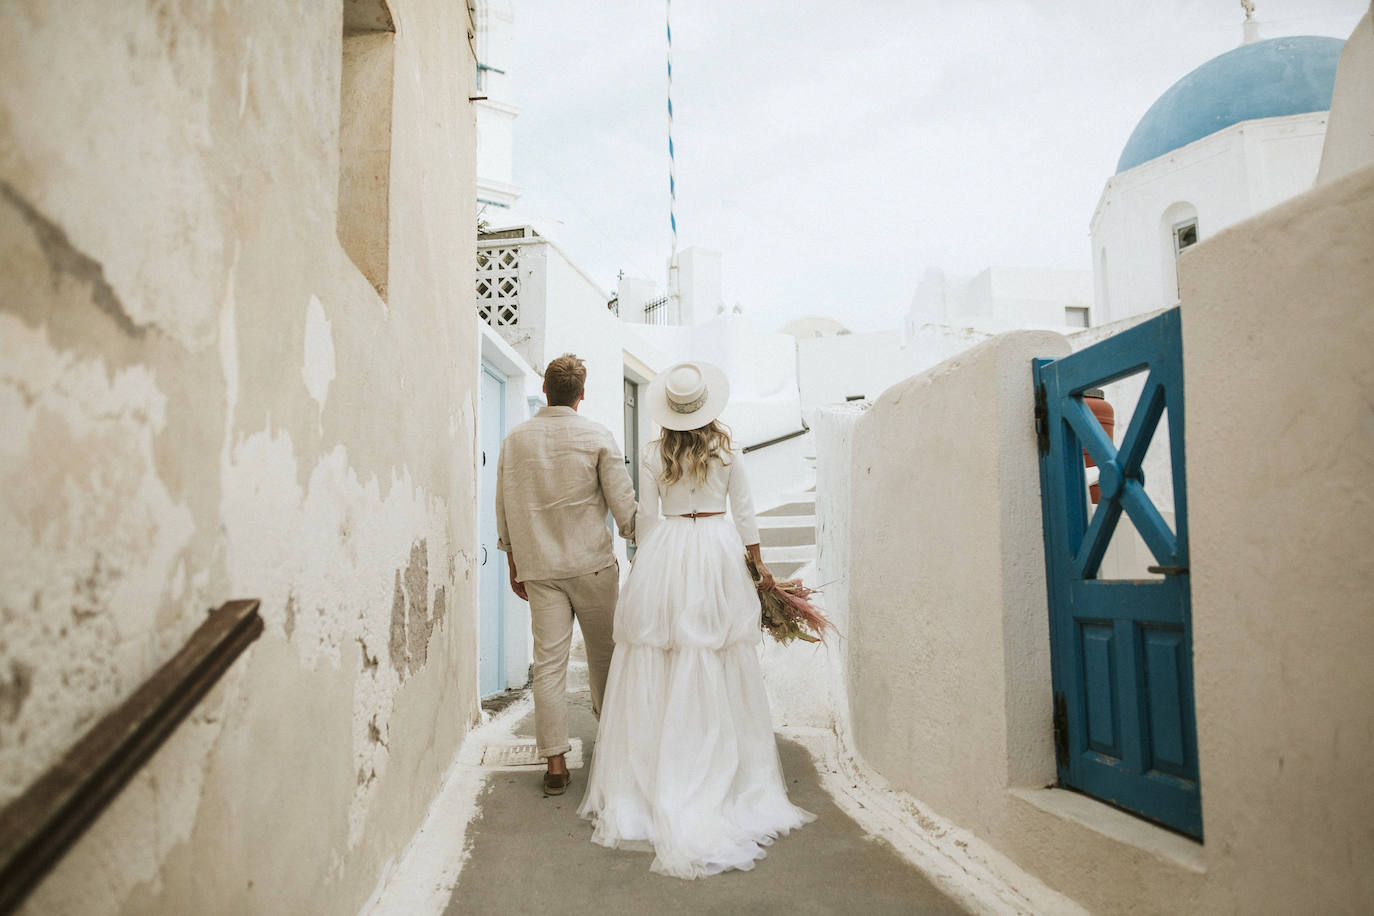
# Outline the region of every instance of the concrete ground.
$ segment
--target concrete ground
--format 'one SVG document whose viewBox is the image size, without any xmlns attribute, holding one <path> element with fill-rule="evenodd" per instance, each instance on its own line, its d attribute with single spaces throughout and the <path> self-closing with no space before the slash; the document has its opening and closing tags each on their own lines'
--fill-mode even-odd
<svg viewBox="0 0 1374 916">
<path fill-rule="evenodd" d="M 810 755 L 798 744 L 781 739 L 778 746 L 793 802 L 818 815 L 816 821 L 778 840 L 754 869 L 687 882 L 650 873 L 651 853 L 605 849 L 590 842 L 591 826 L 575 814 L 586 785 L 586 768 L 573 769 L 574 782 L 562 797 L 544 797 L 541 790 L 542 769 L 490 772 L 478 798 L 479 811 L 468 827 L 464 845 L 469 854 L 447 908 L 447 914 L 543 913 L 562 916 L 650 913 L 733 914 L 941 914 L 966 912 L 884 842 L 870 835 L 836 806 L 824 789 Z M 585 760 L 593 754 L 596 726 L 585 690 L 570 695 L 570 732 L 583 740 Z M 532 713 L 514 727 L 517 736 L 533 737 Z"/>
</svg>

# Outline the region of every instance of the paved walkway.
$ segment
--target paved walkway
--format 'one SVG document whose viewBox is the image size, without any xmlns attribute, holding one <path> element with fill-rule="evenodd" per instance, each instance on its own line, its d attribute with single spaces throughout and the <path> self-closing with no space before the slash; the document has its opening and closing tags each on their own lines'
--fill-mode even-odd
<svg viewBox="0 0 1374 916">
<path fill-rule="evenodd" d="M 816 821 L 778 840 L 752 871 L 730 873 L 690 882 L 650 873 L 651 854 L 606 849 L 590 843 L 591 825 L 575 816 L 586 784 L 586 768 L 574 769 L 571 789 L 562 797 L 543 797 L 540 770 L 491 772 L 484 780 L 477 817 L 469 825 L 464 845 L 470 852 L 446 912 L 450 914 L 540 913 L 563 916 L 652 913 L 656 914 L 961 914 L 965 912 L 881 840 L 872 837 L 843 813 L 824 791 L 809 754 L 797 744 L 782 739 L 778 745 L 792 801 L 819 815 Z M 582 739 L 586 760 L 593 754 L 596 724 L 585 691 L 570 695 L 570 731 Z M 516 735 L 533 737 L 532 715 L 528 715 L 515 726 Z"/>
</svg>

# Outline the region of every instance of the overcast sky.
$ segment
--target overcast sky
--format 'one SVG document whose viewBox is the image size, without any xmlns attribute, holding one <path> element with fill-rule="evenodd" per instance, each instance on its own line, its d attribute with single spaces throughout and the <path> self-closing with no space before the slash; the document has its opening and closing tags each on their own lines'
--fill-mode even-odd
<svg viewBox="0 0 1374 916">
<path fill-rule="evenodd" d="M 933 266 L 968 274 L 992 265 L 1091 269 L 1087 221 L 1133 127 L 1154 100 L 1184 73 L 1241 43 L 1243 11 L 1238 0 L 965 0 L 678 0 L 673 5 L 673 93 L 680 248 L 699 244 L 723 252 L 725 302 L 741 306 L 762 331 L 804 314 L 830 314 L 858 331 L 898 326 L 922 271 Z M 525 190 L 519 208 L 554 227 L 557 240 L 578 265 L 612 293 L 620 270 L 664 282 L 669 249 L 664 3 L 653 0 L 515 0 L 516 42 L 511 75 L 520 112 L 515 129 L 515 179 Z M 1367 0 L 1256 0 L 1262 38 L 1306 33 L 1348 38 Z"/>
</svg>

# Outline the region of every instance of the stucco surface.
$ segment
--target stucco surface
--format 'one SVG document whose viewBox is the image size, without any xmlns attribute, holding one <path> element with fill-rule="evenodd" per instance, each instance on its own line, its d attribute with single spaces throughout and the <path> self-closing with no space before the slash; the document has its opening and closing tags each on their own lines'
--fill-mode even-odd
<svg viewBox="0 0 1374 916">
<path fill-rule="evenodd" d="M 1201 883 L 1190 841 L 1071 793 L 1043 789 L 1056 781 L 1052 737 L 1048 618 L 1030 359 L 1068 355 L 1071 344 L 1058 333 L 1026 331 L 1000 335 L 891 389 L 853 426 L 848 577 L 837 584 L 848 625 L 845 684 L 851 724 L 850 747 L 885 779 L 929 810 L 977 836 L 1023 869 L 1095 912 L 1173 912 L 1196 895 Z M 843 540 L 829 533 L 846 523 L 842 496 L 819 501 L 822 569 L 843 555 Z M 821 455 L 843 454 L 844 429 L 822 422 L 818 429 Z M 837 476 L 823 461 L 817 490 L 828 490 Z"/>
<path fill-rule="evenodd" d="M 1317 184 L 1325 184 L 1374 163 L 1374 13 L 1367 12 L 1354 29 L 1340 56 L 1326 142 L 1323 148 Z"/>
<path fill-rule="evenodd" d="M 232 597 L 260 597 L 267 629 L 30 900 L 28 913 L 343 912 L 358 906 L 419 821 L 455 746 L 476 716 L 474 414 L 477 342 L 472 320 L 474 149 L 468 14 L 462 4 L 393 0 L 394 90 L 367 101 L 390 106 L 386 303 L 339 244 L 342 15 L 339 5 L 255 3 L 233 9 L 207 2 L 137 7 L 82 2 L 77 12 L 34 1 L 0 9 L 0 401 L 0 547 L 0 802 L 8 801 L 177 650 L 208 609 Z"/>
<path fill-rule="evenodd" d="M 1029 357 L 1065 355 L 1070 344 L 1054 334 L 1005 334 L 892 388 L 854 424 L 849 503 L 843 502 L 843 477 L 821 460 L 818 503 L 822 570 L 846 554 L 832 530 L 848 526 L 848 575 L 830 589 L 848 622 L 847 687 L 854 750 L 886 779 L 1096 913 L 1368 911 L 1374 900 L 1367 863 L 1374 854 L 1374 798 L 1367 752 L 1374 735 L 1368 653 L 1374 642 L 1366 597 L 1374 572 L 1368 479 L 1374 380 L 1367 347 L 1374 338 L 1374 170 L 1365 169 L 1203 241 L 1184 263 L 1183 315 L 1195 682 L 1205 839 L 1201 845 L 1083 796 L 1053 789 L 1047 619 L 1029 369 Z M 846 430 L 822 419 L 816 426 L 820 456 L 842 455 Z"/>
<path fill-rule="evenodd" d="M 1044 616 L 1043 561 L 1037 526 L 1005 527 L 1004 515 L 1038 521 L 1039 505 L 1031 408 L 1030 359 L 1066 354 L 1069 345 L 1053 332 L 1018 332 L 999 336 L 892 388 L 858 422 L 854 437 L 848 671 L 855 745 L 863 756 L 896 785 L 977 831 L 996 814 L 987 807 L 986 787 L 1008 784 L 1008 767 L 1046 782 L 1043 739 L 1009 753 L 1009 731 L 1037 707 L 1047 721 L 1049 696 L 1021 691 L 1030 667 L 1048 671 L 1047 653 L 1037 644 L 1031 653 L 1005 652 L 1004 628 L 1027 629 L 1036 612 Z"/>
<path fill-rule="evenodd" d="M 1368 752 L 1374 744 L 1374 667 L 1369 662 L 1374 630 L 1369 591 L 1374 578 L 1374 502 L 1366 484 L 1374 468 L 1374 364 L 1368 355 L 1374 327 L 1374 172 L 1368 167 L 1218 236 L 1184 270 L 1185 385 L 1192 403 L 1187 424 L 1198 736 L 1207 849 L 1218 880 L 1232 884 L 1238 911 L 1368 912 L 1374 905 L 1374 829 L 1374 770 Z"/>
<path fill-rule="evenodd" d="M 821 605 L 836 631 L 826 651 L 826 691 L 833 727 L 845 747 L 853 748 L 851 694 L 848 688 L 849 643 L 852 625 L 850 605 L 850 578 L 853 567 L 853 467 L 852 453 L 855 430 L 868 405 L 856 402 L 812 410 L 808 416 L 815 440 L 817 460 L 816 517 L 817 556 L 815 566 L 815 583 L 822 588 Z"/>
</svg>

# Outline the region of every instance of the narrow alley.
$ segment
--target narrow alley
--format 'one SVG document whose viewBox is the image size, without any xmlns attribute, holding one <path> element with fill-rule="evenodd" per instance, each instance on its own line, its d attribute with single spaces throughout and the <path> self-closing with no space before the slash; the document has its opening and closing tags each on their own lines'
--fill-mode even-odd
<svg viewBox="0 0 1374 916">
<path fill-rule="evenodd" d="M 540 790 L 541 767 L 489 771 L 482 788 L 477 814 L 468 826 L 463 844 L 469 855 L 445 913 L 557 912 L 571 916 L 608 913 L 713 914 L 736 913 L 834 914 L 848 912 L 874 914 L 941 914 L 966 912 L 885 842 L 872 836 L 840 810 L 823 788 L 815 764 L 803 745 L 783 738 L 778 746 L 792 801 L 817 815 L 816 821 L 778 840 L 752 872 L 735 872 L 690 882 L 650 873 L 650 853 L 607 849 L 590 843 L 591 826 L 575 814 L 586 784 L 586 765 L 572 771 L 574 780 L 565 796 L 547 797 Z M 583 760 L 589 763 L 597 729 L 586 691 L 580 691 L 571 703 L 570 726 L 582 742 Z M 533 713 L 523 713 L 511 728 L 516 737 L 533 736 Z"/>
<path fill-rule="evenodd" d="M 533 705 L 528 689 L 511 690 L 485 702 L 487 718 L 466 740 L 422 826 L 361 912 L 370 916 L 401 916 L 555 912 L 576 916 L 583 913 L 994 914 L 1013 916 L 1041 913 L 1081 914 L 1079 906 L 1004 860 L 975 837 L 912 802 L 853 757 L 840 752 L 833 729 L 783 727 L 777 731 L 778 749 L 791 800 L 817 815 L 816 821 L 777 840 L 754 869 L 688 882 L 651 873 L 649 851 L 613 850 L 591 844 L 592 825 L 576 816 L 595 749 L 596 721 L 591 712 L 582 642 L 575 641 L 569 675 L 572 785 L 563 797 L 544 796 L 541 787 L 542 762 L 533 759 Z"/>
<path fill-rule="evenodd" d="M 912 3 L 451 0 L 4 0 L 0 24 L 0 916 L 439 916 L 443 914 L 987 914 L 991 916 L 1374 915 L 1374 511 L 1374 5 L 1368 0 Z M 654 837 L 660 853 L 594 845 L 583 794 L 603 837 Z"/>
</svg>

